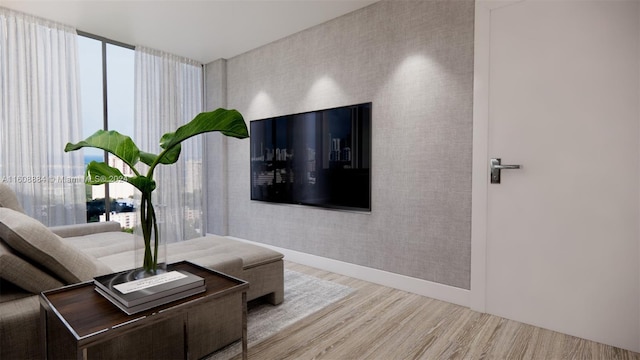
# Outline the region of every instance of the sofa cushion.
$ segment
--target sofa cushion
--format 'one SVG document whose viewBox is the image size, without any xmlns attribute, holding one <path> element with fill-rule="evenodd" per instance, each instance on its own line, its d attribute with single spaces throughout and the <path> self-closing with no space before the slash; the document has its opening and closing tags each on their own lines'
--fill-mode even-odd
<svg viewBox="0 0 640 360">
<path fill-rule="evenodd" d="M 63 286 L 61 282 L 36 267 L 15 254 L 4 242 L 0 241 L 0 278 L 18 286 L 23 289 L 31 292 L 37 294 L 43 291 L 56 288 Z"/>
<path fill-rule="evenodd" d="M 232 254 L 243 259 L 243 269 L 247 269 L 259 266 L 280 260 L 285 256 L 278 252 L 264 247 L 255 245 L 235 239 L 213 235 L 209 235 L 198 239 L 201 242 L 209 244 L 209 246 L 215 246 L 214 252 L 221 254 Z"/>
<path fill-rule="evenodd" d="M 24 213 L 24 210 L 18 201 L 14 191 L 6 184 L 0 183 L 0 207 L 9 208 L 19 212 Z"/>
<path fill-rule="evenodd" d="M 243 259 L 232 254 L 218 252 L 216 246 L 210 242 L 201 240 L 205 238 L 199 238 L 190 240 L 172 243 L 166 245 L 167 256 L 166 260 L 169 264 L 187 260 L 201 266 L 202 266 L 226 273 L 233 276 L 238 276 L 242 273 L 243 265 Z M 141 266 L 141 263 L 136 265 L 136 249 L 127 251 L 112 253 L 100 256 L 96 255 L 99 260 L 115 271 L 122 271 Z M 133 244 L 135 240 L 131 239 L 128 243 Z M 96 248 L 95 253 L 101 252 L 99 248 Z M 75 238 L 70 238 L 76 241 L 80 241 Z M 71 239 L 63 239 L 64 242 Z"/>
<path fill-rule="evenodd" d="M 55 226 L 48 228 L 55 234 L 63 238 L 74 237 L 92 234 L 98 234 L 106 232 L 121 232 L 121 227 L 120 223 L 113 221 L 109 221 L 107 222 L 98 222 L 79 224 Z"/>
<path fill-rule="evenodd" d="M 144 244 L 142 238 L 136 239 L 134 235 L 129 233 L 123 232 L 119 230 L 85 235 L 81 236 L 65 237 L 61 240 L 66 243 L 71 245 L 85 253 L 99 259 L 99 258 L 124 252 L 134 250 L 137 248 L 143 248 Z"/>
<path fill-rule="evenodd" d="M 0 208 L 0 236 L 12 249 L 21 254 L 32 262 L 47 269 L 61 279 L 70 283 L 90 280 L 96 276 L 110 273 L 111 269 L 94 258 L 65 243 L 42 224 L 29 216 L 7 208 Z"/>
<path fill-rule="evenodd" d="M 12 301 L 23 298 L 28 297 L 37 296 L 30 292 L 25 290 L 17 286 L 12 283 L 0 278 L 0 303 Z"/>
</svg>

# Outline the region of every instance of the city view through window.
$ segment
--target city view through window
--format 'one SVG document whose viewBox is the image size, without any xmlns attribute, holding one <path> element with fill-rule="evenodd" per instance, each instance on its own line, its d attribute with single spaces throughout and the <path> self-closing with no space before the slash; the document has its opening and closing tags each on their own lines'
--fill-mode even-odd
<svg viewBox="0 0 640 360">
<path fill-rule="evenodd" d="M 134 102 L 134 53 L 132 49 L 112 44 L 100 39 L 79 35 L 78 41 L 83 129 L 83 137 L 86 138 L 100 129 L 114 130 L 134 138 L 133 130 Z M 124 230 L 132 230 L 136 222 L 136 205 L 134 201 L 135 188 L 126 182 L 120 182 L 97 186 L 86 186 L 87 222 L 118 221 Z M 92 161 L 105 161 L 105 152 L 98 149 L 83 148 L 85 166 Z M 132 175 L 131 169 L 116 157 L 109 155 L 106 160 L 110 166 L 117 168 L 126 176 Z"/>
</svg>

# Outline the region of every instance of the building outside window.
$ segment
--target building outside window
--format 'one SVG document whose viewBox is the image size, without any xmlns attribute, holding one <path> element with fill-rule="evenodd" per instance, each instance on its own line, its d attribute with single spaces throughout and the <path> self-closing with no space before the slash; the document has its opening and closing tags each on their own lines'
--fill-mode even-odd
<svg viewBox="0 0 640 360">
<path fill-rule="evenodd" d="M 134 51 L 131 47 L 87 34 L 80 34 L 78 40 L 82 116 L 83 124 L 83 139 L 100 130 L 115 130 L 134 139 Z M 134 187 L 125 181 L 97 186 L 86 186 L 87 222 L 118 221 L 124 229 L 132 229 L 137 221 L 136 205 L 134 201 Z M 98 149 L 83 148 L 85 166 L 92 161 L 105 161 L 111 166 L 120 169 L 125 176 L 133 175 L 131 170 L 119 159 Z"/>
</svg>

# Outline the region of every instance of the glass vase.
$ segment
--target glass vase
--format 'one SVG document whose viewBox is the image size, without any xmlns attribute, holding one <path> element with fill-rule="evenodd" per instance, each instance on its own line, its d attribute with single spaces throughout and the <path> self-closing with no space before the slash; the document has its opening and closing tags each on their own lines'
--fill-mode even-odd
<svg viewBox="0 0 640 360">
<path fill-rule="evenodd" d="M 167 258 L 166 241 L 163 235 L 166 225 L 164 220 L 165 206 L 161 205 L 152 205 L 155 212 L 155 226 L 148 226 L 150 233 L 145 237 L 143 229 L 141 211 L 138 212 L 137 225 L 134 232 L 135 250 L 135 259 L 133 277 L 135 279 L 145 278 L 166 272 Z"/>
</svg>

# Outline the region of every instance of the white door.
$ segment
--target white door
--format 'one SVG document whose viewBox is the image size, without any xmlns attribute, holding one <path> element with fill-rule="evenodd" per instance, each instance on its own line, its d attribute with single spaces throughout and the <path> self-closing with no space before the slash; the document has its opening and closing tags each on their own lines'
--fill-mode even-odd
<svg viewBox="0 0 640 360">
<path fill-rule="evenodd" d="M 490 10 L 488 36 L 488 86 L 487 167 L 491 158 L 501 158 L 503 164 L 521 164 L 520 170 L 502 170 L 501 184 L 487 184 L 486 230 L 485 309 L 490 313 L 561 332 L 638 351 L 640 346 L 639 149 L 639 88 L 640 79 L 638 1 L 522 1 Z"/>
</svg>

